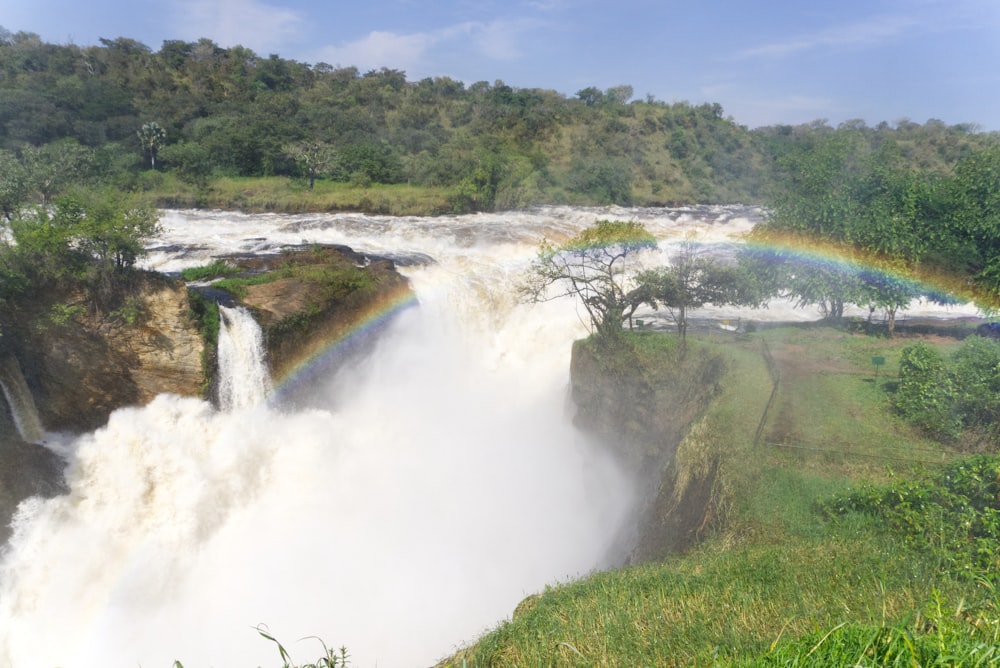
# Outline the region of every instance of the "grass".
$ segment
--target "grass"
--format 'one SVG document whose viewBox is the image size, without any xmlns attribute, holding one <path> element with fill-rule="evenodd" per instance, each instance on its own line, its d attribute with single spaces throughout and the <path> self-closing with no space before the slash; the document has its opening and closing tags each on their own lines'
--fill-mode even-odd
<svg viewBox="0 0 1000 668">
<path fill-rule="evenodd" d="M 246 297 L 248 287 L 270 283 L 284 278 L 293 278 L 314 283 L 322 287 L 322 297 L 329 299 L 336 299 L 358 290 L 366 290 L 375 286 L 374 278 L 364 269 L 344 262 L 335 264 L 314 264 L 287 263 L 276 269 L 264 273 L 241 276 L 230 276 L 214 282 L 214 287 L 225 290 L 240 298 Z"/>
<path fill-rule="evenodd" d="M 907 514 L 910 529 L 928 524 L 928 535 L 906 535 L 877 513 L 855 510 L 834 518 L 820 511 L 820 502 L 872 485 L 909 484 L 942 469 L 938 461 L 957 461 L 955 452 L 920 435 L 891 413 L 888 399 L 900 349 L 913 340 L 876 338 L 829 328 L 765 330 L 740 339 L 702 336 L 689 341 L 689 355 L 724 350 L 729 368 L 715 400 L 676 452 L 680 468 L 697 468 L 713 457 L 721 461 L 714 495 L 721 517 L 710 537 L 694 549 L 663 561 L 628 567 L 553 586 L 522 603 L 510 619 L 441 664 L 453 666 L 843 666 L 991 665 L 1000 660 L 1000 596 L 994 586 L 996 572 L 951 573 L 924 543 L 936 542 L 934 522 Z M 772 386 L 761 350 L 768 345 L 782 374 L 774 404 L 769 409 L 762 442 L 754 446 L 754 435 Z M 650 364 L 668 364 L 671 342 L 659 343 L 646 333 L 638 342 Z M 804 447 L 796 449 L 767 444 L 779 432 Z M 886 357 L 878 387 L 873 381 L 872 356 Z M 669 369 L 645 369 L 644 374 L 669 376 Z"/>
<path fill-rule="evenodd" d="M 186 268 L 181 271 L 181 278 L 187 282 L 192 282 L 210 279 L 214 279 L 236 275 L 241 271 L 238 267 L 221 260 L 217 260 L 207 265 Z"/>
<path fill-rule="evenodd" d="M 144 196 L 157 206 L 165 208 L 216 208 L 254 212 L 296 213 L 317 212 L 354 211 L 390 215 L 434 215 L 454 212 L 453 191 L 447 188 L 418 187 L 403 184 L 360 186 L 344 183 L 319 180 L 311 191 L 304 182 L 284 177 L 218 177 L 201 187 L 182 182 L 171 174 L 163 174 L 144 185 Z"/>
</svg>

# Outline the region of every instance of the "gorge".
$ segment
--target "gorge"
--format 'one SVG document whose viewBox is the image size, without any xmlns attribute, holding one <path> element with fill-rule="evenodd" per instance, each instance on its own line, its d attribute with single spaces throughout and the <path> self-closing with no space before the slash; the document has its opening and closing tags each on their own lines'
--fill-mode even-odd
<svg viewBox="0 0 1000 668">
<path fill-rule="evenodd" d="M 66 459 L 66 491 L 22 502 L 0 565 L 0 660 L 13 666 L 171 665 L 268 665 L 275 649 L 253 630 L 262 623 L 297 656 L 313 654 L 315 646 L 293 639 L 313 635 L 349 649 L 355 666 L 428 665 L 509 615 L 520 600 L 551 583 L 620 564 L 626 557 L 619 543 L 637 499 L 630 470 L 598 440 L 574 426 L 569 377 L 573 343 L 586 332 L 568 299 L 530 306 L 518 303 L 515 286 L 542 239 L 564 239 L 599 218 L 640 219 L 665 247 L 692 234 L 708 241 L 732 241 L 752 226 L 757 212 L 743 208 L 699 207 L 687 209 L 593 209 L 545 208 L 521 213 L 431 218 L 398 218 L 344 214 L 283 216 L 184 211 L 165 212 L 165 231 L 149 254 L 148 268 L 169 274 L 226 255 L 271 253 L 302 244 L 334 244 L 352 247 L 359 259 L 390 258 L 411 283 L 417 302 L 393 298 L 355 319 L 351 331 L 337 331 L 331 322 L 325 344 L 296 360 L 288 350 L 269 362 L 284 369 L 243 397 L 245 375 L 232 386 L 221 409 L 200 398 L 160 392 L 141 405 L 117 409 L 89 434 L 46 433 L 49 448 Z M 261 300 L 256 312 L 266 332 L 269 323 Z M 272 305 L 287 298 L 273 287 Z"/>
</svg>

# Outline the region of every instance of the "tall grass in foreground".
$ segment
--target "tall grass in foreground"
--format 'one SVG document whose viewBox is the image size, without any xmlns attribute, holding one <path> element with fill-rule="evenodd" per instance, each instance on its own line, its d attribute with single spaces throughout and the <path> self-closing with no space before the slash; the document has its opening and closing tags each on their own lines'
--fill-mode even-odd
<svg viewBox="0 0 1000 668">
<path fill-rule="evenodd" d="M 287 649 L 272 635 L 266 629 L 265 625 L 258 625 L 256 630 L 260 636 L 274 643 L 278 652 L 282 663 L 281 668 L 347 668 L 349 655 L 345 646 L 335 650 L 328 648 L 322 639 L 312 636 L 303 639 L 315 639 L 323 649 L 323 654 L 317 661 L 301 664 L 295 663 Z M 179 661 L 175 661 L 170 668 L 184 668 L 183 664 Z"/>
</svg>

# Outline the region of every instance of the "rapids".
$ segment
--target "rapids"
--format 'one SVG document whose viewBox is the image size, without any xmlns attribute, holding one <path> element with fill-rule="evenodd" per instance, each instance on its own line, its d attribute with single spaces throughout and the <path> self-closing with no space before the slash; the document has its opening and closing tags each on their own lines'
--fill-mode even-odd
<svg viewBox="0 0 1000 668">
<path fill-rule="evenodd" d="M 273 396 L 253 365 L 223 362 L 234 378 L 218 411 L 205 401 L 164 395 L 144 407 L 118 410 L 103 429 L 78 437 L 50 434 L 45 438 L 67 458 L 68 495 L 22 503 L 0 565 L 0 666 L 82 668 L 113 666 L 257 666 L 280 665 L 277 649 L 254 630 L 264 623 L 299 662 L 313 661 L 322 653 L 316 635 L 332 647 L 346 646 L 356 667 L 429 665 L 507 617 L 521 599 L 552 583 L 616 565 L 615 539 L 632 502 L 630 482 L 601 448 L 574 430 L 567 394 L 571 341 L 585 333 L 574 304 L 569 299 L 531 306 L 518 304 L 514 288 L 543 237 L 559 242 L 600 218 L 640 219 L 666 245 L 692 234 L 703 241 L 734 242 L 757 221 L 758 211 L 733 207 L 643 210 L 551 208 L 518 213 L 429 218 L 356 215 L 250 215 L 222 212 L 166 211 L 163 234 L 149 250 L 148 267 L 170 273 L 228 253 L 274 252 L 286 245 L 342 243 L 362 253 L 393 257 L 412 282 L 420 304 L 395 316 L 365 355 L 354 358 L 331 376 L 313 379 L 308 407 Z M 231 360 L 243 359 L 251 343 L 237 343 Z"/>
</svg>

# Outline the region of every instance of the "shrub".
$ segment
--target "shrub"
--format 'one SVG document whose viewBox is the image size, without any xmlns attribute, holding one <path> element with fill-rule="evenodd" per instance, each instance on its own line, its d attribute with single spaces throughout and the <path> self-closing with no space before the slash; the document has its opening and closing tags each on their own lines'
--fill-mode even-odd
<svg viewBox="0 0 1000 668">
<path fill-rule="evenodd" d="M 894 406 L 902 416 L 933 436 L 949 439 L 957 437 L 961 429 L 961 424 L 954 412 L 955 390 L 943 358 L 937 351 L 922 342 L 902 349 L 900 365 L 900 381 L 894 399 Z"/>
</svg>

